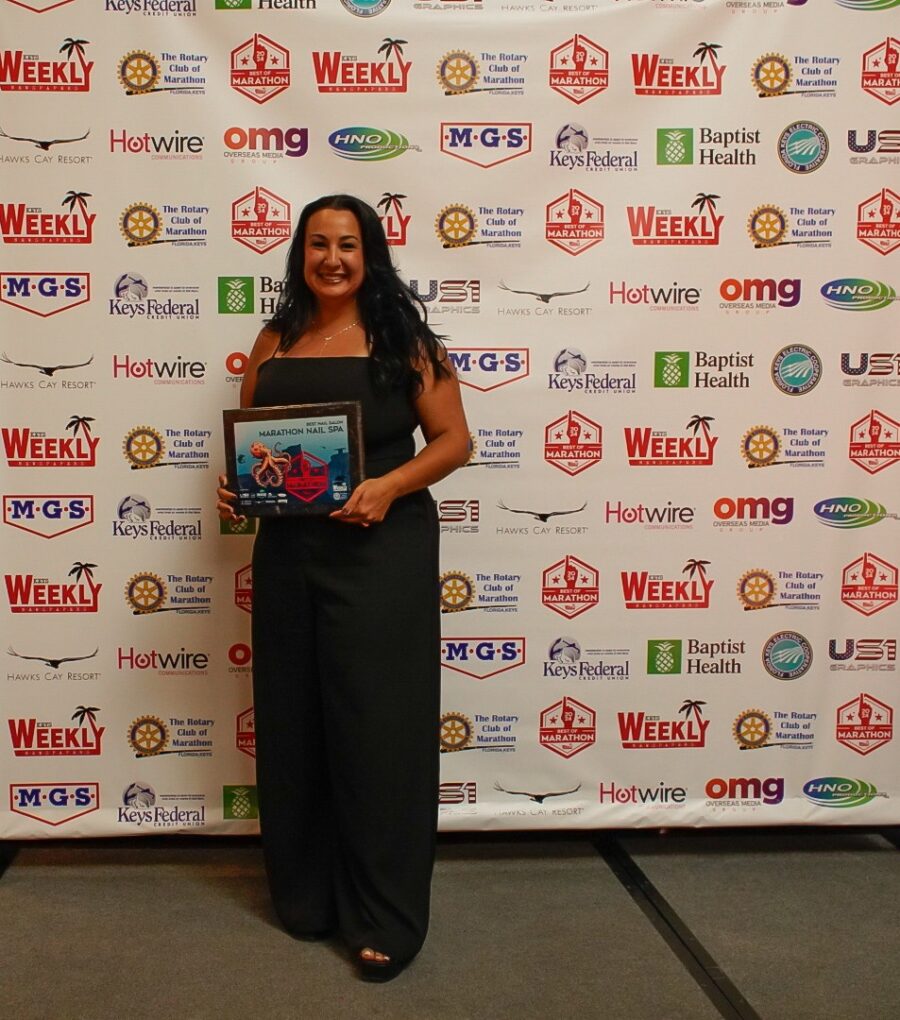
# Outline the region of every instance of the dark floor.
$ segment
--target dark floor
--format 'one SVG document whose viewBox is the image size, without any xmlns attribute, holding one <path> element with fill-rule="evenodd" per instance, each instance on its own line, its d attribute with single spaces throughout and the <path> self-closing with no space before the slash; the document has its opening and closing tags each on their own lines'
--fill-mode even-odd
<svg viewBox="0 0 900 1020">
<path fill-rule="evenodd" d="M 442 837 L 435 878 L 432 934 L 420 958 L 391 985 L 360 983 L 339 945 L 295 942 L 274 925 L 256 840 L 189 839 L 0 844 L 9 864 L 0 881 L 4 951 L 0 977 L 0 1017 L 21 1020 L 160 1020 L 164 1018 L 339 1020 L 475 1020 L 515 1018 L 673 1020 L 725 1017 L 773 1020 L 894 1020 L 900 1016 L 899 831 L 793 829 Z"/>
</svg>

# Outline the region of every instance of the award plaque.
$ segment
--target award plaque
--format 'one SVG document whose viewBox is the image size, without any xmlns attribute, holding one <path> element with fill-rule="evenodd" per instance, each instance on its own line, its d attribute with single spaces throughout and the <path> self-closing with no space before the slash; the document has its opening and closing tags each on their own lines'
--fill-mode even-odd
<svg viewBox="0 0 900 1020">
<path fill-rule="evenodd" d="M 361 404 L 357 401 L 223 410 L 228 485 L 237 495 L 235 514 L 255 516 L 327 514 L 342 507 L 363 477 Z"/>
</svg>

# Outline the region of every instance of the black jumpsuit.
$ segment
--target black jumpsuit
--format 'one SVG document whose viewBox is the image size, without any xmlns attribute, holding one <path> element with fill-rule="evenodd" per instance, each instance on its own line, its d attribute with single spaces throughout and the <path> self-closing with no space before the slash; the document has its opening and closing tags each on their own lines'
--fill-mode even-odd
<svg viewBox="0 0 900 1020">
<path fill-rule="evenodd" d="M 403 962 L 418 953 L 426 934 L 437 819 L 439 682 L 438 524 L 434 504 L 426 490 L 397 499 L 383 522 L 364 528 L 323 517 L 263 519 L 253 552 L 253 665 L 258 793 L 266 870 L 276 911 L 289 932 L 300 935 L 338 928 L 353 952 L 367 946 Z M 415 411 L 405 390 L 374 393 L 367 358 L 273 358 L 261 364 L 253 402 L 257 406 L 342 400 L 362 401 L 366 477 L 383 474 L 414 456 Z"/>
</svg>

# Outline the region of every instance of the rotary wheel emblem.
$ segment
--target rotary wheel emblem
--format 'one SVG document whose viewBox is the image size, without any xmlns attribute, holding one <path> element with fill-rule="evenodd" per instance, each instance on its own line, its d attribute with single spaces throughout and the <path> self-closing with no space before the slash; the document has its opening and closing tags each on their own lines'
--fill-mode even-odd
<svg viewBox="0 0 900 1020">
<path fill-rule="evenodd" d="M 748 232 L 752 241 L 759 247 L 769 247 L 777 245 L 782 241 L 787 229 L 787 221 L 784 213 L 780 208 L 773 206 L 761 206 L 754 210 L 748 220 Z"/>
<path fill-rule="evenodd" d="M 169 731 L 163 720 L 155 716 L 148 715 L 139 717 L 132 722 L 128 730 L 128 738 L 138 757 L 153 756 L 163 752 L 169 742 Z"/>
<path fill-rule="evenodd" d="M 469 457 L 465 466 L 468 466 L 476 462 L 476 458 L 478 450 L 478 445 L 474 433 L 469 432 Z"/>
<path fill-rule="evenodd" d="M 160 461 L 164 453 L 164 444 L 161 435 L 150 427 L 138 426 L 129 431 L 123 443 L 123 452 L 125 456 L 131 463 L 133 469 L 142 469 L 156 466 Z"/>
<path fill-rule="evenodd" d="M 440 600 L 442 612 L 453 612 L 460 611 L 468 607 L 475 597 L 475 586 L 472 578 L 464 573 L 456 571 L 448 571 L 440 576 Z"/>
<path fill-rule="evenodd" d="M 733 736 L 742 749 L 754 749 L 766 746 L 771 733 L 772 727 L 771 721 L 765 713 L 759 710 L 753 709 L 742 713 L 738 716 L 733 725 Z"/>
<path fill-rule="evenodd" d="M 162 216 L 155 207 L 146 203 L 134 203 L 126 208 L 120 216 L 119 223 L 120 231 L 130 246 L 140 246 L 153 243 L 157 239 L 163 228 Z"/>
<path fill-rule="evenodd" d="M 157 575 L 150 573 L 142 573 L 132 576 L 126 586 L 125 592 L 126 598 L 136 614 L 145 614 L 157 611 L 165 602 L 167 595 L 167 589 L 163 580 Z"/>
<path fill-rule="evenodd" d="M 447 94 L 463 94 L 471 90 L 477 82 L 479 71 L 479 64 L 471 53 L 464 51 L 453 51 L 446 54 L 439 62 L 437 66 L 437 76 L 439 83 L 444 89 Z"/>
<path fill-rule="evenodd" d="M 741 578 L 737 586 L 737 596 L 744 605 L 745 610 L 752 610 L 764 608 L 771 604 L 777 590 L 774 578 L 767 571 L 760 569 L 754 569 L 745 573 Z"/>
<path fill-rule="evenodd" d="M 458 713 L 445 713 L 440 720 L 440 752 L 456 752 L 464 749 L 471 743 L 473 735 L 473 725 L 471 720 L 465 715 Z"/>
<path fill-rule="evenodd" d="M 435 221 L 436 233 L 446 247 L 457 247 L 469 244 L 473 239 L 477 230 L 477 221 L 472 210 L 462 205 L 450 205 L 443 208 Z"/>
<path fill-rule="evenodd" d="M 746 432 L 742 439 L 741 452 L 750 467 L 765 467 L 775 462 L 781 449 L 781 443 L 778 433 L 772 428 L 765 426 L 755 426 Z"/>
<path fill-rule="evenodd" d="M 128 53 L 119 61 L 118 74 L 120 81 L 129 94 L 144 94 L 152 91 L 160 76 L 160 69 L 157 59 L 150 53 L 146 51 L 135 50 Z"/>
<path fill-rule="evenodd" d="M 788 61 L 782 54 L 766 54 L 754 63 L 752 70 L 752 81 L 762 97 L 776 96 L 785 92 L 791 82 L 791 69 Z"/>
</svg>

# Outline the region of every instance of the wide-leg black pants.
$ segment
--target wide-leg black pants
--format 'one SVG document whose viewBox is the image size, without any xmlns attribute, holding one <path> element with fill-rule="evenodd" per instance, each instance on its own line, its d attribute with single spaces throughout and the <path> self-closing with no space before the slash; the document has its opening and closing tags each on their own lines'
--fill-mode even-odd
<svg viewBox="0 0 900 1020">
<path fill-rule="evenodd" d="M 275 909 L 287 929 L 297 935 L 338 927 L 353 952 L 367 946 L 403 961 L 417 954 L 426 935 L 437 820 L 439 683 L 438 524 L 433 500 L 424 490 L 396 501 L 385 520 L 366 529 L 325 518 L 264 520 L 255 542 L 253 558 L 253 659 L 258 791 L 265 863 Z"/>
</svg>

